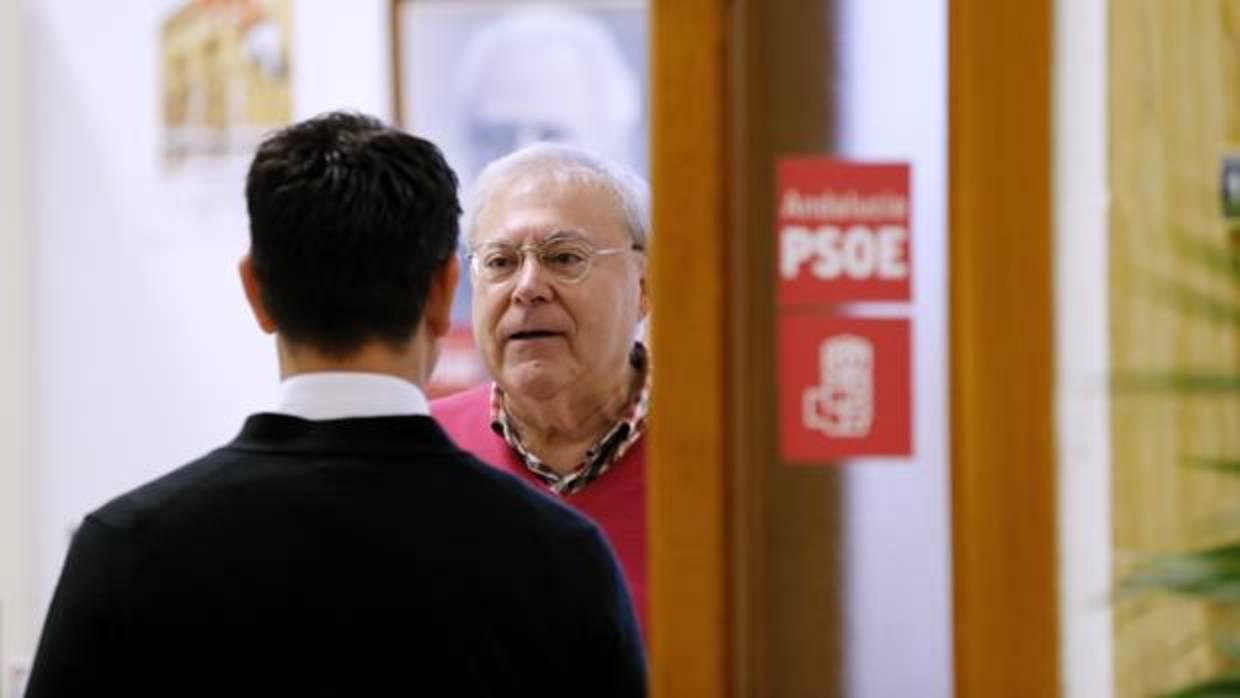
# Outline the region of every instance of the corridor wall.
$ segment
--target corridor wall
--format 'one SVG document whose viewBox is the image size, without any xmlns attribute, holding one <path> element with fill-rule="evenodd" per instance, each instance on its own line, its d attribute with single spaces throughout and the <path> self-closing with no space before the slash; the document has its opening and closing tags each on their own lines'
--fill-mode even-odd
<svg viewBox="0 0 1240 698">
<path fill-rule="evenodd" d="M 33 616 L 42 619 L 71 533 L 84 514 L 119 493 L 170 470 L 235 435 L 245 415 L 270 406 L 278 379 L 273 344 L 250 319 L 235 268 L 248 243 L 243 198 L 244 157 L 191 172 L 168 172 L 161 159 L 159 31 L 162 20 L 185 3 L 172 0 L 137 0 L 117 4 L 47 0 L 32 4 L 20 30 L 28 37 L 30 193 L 34 335 L 33 406 L 29 414 L 33 453 Z M 387 1 L 350 2 L 347 11 L 331 0 L 299 0 L 293 4 L 291 66 L 294 119 L 336 108 L 351 108 L 391 117 Z"/>
<path fill-rule="evenodd" d="M 30 377 L 31 365 L 30 264 L 31 240 L 26 214 L 28 155 L 25 137 L 29 127 L 25 43 L 20 27 L 26 11 L 24 0 L 0 0 L 0 696 L 10 696 L 16 689 L 21 658 L 29 653 L 29 639 L 33 624 L 31 558 L 32 513 L 31 504 L 31 444 L 29 436 L 32 396 Z"/>
</svg>

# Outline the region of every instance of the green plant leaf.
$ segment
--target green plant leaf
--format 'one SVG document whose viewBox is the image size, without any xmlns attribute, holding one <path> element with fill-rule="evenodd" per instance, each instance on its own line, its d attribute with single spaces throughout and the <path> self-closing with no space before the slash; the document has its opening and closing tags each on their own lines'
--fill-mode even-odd
<svg viewBox="0 0 1240 698">
<path fill-rule="evenodd" d="M 1186 467 L 1219 472 L 1230 474 L 1240 474 L 1240 458 L 1212 458 L 1193 456 L 1189 456 L 1184 459 L 1182 464 Z"/>
<path fill-rule="evenodd" d="M 1240 674 L 1230 674 L 1225 676 L 1213 678 L 1191 686 L 1168 693 L 1162 694 L 1162 698 L 1235 698 L 1240 697 Z"/>
<path fill-rule="evenodd" d="M 1111 382 L 1112 390 L 1120 392 L 1139 392 L 1209 394 L 1232 393 L 1240 392 L 1240 372 L 1232 373 L 1209 373 L 1186 371 L 1168 371 L 1166 372 L 1142 372 L 1118 373 L 1113 376 Z"/>
<path fill-rule="evenodd" d="M 1122 591 L 1135 591 L 1156 589 L 1203 599 L 1222 604 L 1232 604 L 1240 602 L 1240 542 L 1193 552 L 1168 555 L 1153 561 L 1126 580 L 1121 586 Z"/>
<path fill-rule="evenodd" d="M 1170 248 L 1178 260 L 1177 268 L 1187 272 L 1192 280 L 1158 273 L 1135 271 L 1133 290 L 1166 305 L 1185 318 L 1212 322 L 1235 330 L 1240 329 L 1240 259 L 1240 228 L 1232 227 L 1227 240 L 1217 241 L 1214 235 L 1191 234 L 1183 229 L 1169 231 Z M 1240 540 L 1230 544 L 1160 557 L 1143 566 L 1118 586 L 1119 593 L 1162 591 L 1229 607 L 1229 614 L 1240 608 Z M 1112 374 L 1111 391 L 1129 396 L 1162 397 L 1231 397 L 1240 394 L 1240 371 L 1170 369 Z M 1166 698 L 1240 698 L 1240 643 L 1231 633 L 1215 636 L 1213 644 L 1227 661 L 1227 668 L 1198 683 L 1162 695 Z M 1240 457 L 1231 455 L 1187 456 L 1180 461 L 1183 466 L 1225 474 L 1240 474 Z"/>
</svg>

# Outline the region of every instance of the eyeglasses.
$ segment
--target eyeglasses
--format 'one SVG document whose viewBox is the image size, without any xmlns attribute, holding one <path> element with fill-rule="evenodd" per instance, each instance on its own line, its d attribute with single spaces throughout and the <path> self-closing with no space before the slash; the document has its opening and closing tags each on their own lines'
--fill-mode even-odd
<svg viewBox="0 0 1240 698">
<path fill-rule="evenodd" d="M 501 243 L 491 243 L 475 249 L 467 255 L 472 273 L 480 280 L 491 284 L 502 283 L 514 277 L 518 272 L 527 252 L 533 252 L 543 270 L 556 280 L 567 283 L 581 282 L 588 276 L 595 258 L 633 251 L 642 251 L 641 247 L 635 244 L 627 247 L 596 249 L 584 240 L 552 238 L 541 243 L 517 246 Z"/>
</svg>

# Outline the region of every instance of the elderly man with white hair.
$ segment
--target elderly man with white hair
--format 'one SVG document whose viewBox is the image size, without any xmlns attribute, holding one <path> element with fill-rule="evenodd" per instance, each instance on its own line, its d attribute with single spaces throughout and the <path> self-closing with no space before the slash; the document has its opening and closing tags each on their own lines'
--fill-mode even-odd
<svg viewBox="0 0 1240 698">
<path fill-rule="evenodd" d="M 650 359 L 638 331 L 649 310 L 645 254 L 649 238 L 648 189 L 643 179 L 606 160 L 569 146 L 539 143 L 488 164 L 478 178 L 466 220 L 464 244 L 474 291 L 472 313 L 474 339 L 495 382 L 434 402 L 432 412 L 457 443 L 490 464 L 515 475 L 593 518 L 604 529 L 622 564 L 640 618 L 645 621 L 645 429 L 650 380 Z"/>
</svg>

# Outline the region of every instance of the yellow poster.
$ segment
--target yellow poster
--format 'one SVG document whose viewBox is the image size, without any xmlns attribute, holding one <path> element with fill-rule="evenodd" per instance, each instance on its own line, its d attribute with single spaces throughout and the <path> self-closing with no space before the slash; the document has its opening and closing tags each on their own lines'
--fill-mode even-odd
<svg viewBox="0 0 1240 698">
<path fill-rule="evenodd" d="M 290 67 L 291 0 L 191 0 L 167 18 L 161 28 L 163 159 L 166 169 L 175 169 L 194 159 L 214 159 L 251 153 L 266 133 L 287 123 L 291 120 Z"/>
</svg>

